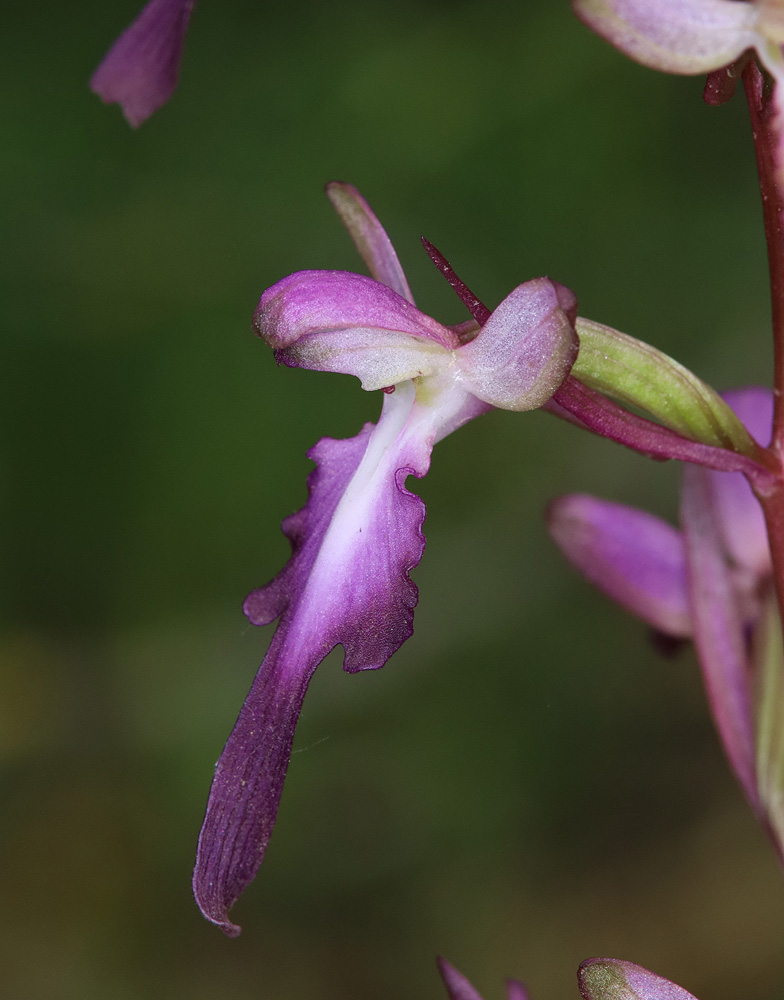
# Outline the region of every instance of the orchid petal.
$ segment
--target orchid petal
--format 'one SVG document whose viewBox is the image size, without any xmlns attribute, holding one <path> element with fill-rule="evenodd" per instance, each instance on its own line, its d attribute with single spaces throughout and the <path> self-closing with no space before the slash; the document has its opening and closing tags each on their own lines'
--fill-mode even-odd
<svg viewBox="0 0 784 1000">
<path fill-rule="evenodd" d="M 476 337 L 456 350 L 458 367 L 468 389 L 478 397 L 498 407 L 519 411 L 537 408 L 549 399 L 566 378 L 577 355 L 578 339 L 568 313 L 577 306 L 572 293 L 546 278 L 539 278 L 518 286 L 493 312 Z"/>
<path fill-rule="evenodd" d="M 753 647 L 753 673 L 756 691 L 756 770 L 759 795 L 765 811 L 768 829 L 780 858 L 784 862 L 784 644 L 781 619 L 773 589 L 769 588 L 754 636 Z"/>
<path fill-rule="evenodd" d="M 614 959 L 592 958 L 582 963 L 578 971 L 578 984 L 583 1000 L 695 1000 L 693 995 L 681 987 L 633 963 Z"/>
<path fill-rule="evenodd" d="M 507 996 L 507 1000 L 529 1000 L 528 992 L 524 985 L 518 981 L 513 979 L 506 979 Z"/>
<path fill-rule="evenodd" d="M 450 353 L 459 343 L 454 333 L 417 309 L 389 287 L 365 276 L 339 271 L 302 271 L 283 279 L 264 293 L 254 316 L 254 325 L 261 337 L 275 349 L 278 360 L 291 366 L 356 375 L 366 390 L 383 388 L 411 378 L 439 373 L 450 363 Z"/>
<path fill-rule="evenodd" d="M 592 583 L 613 600 L 658 631 L 677 638 L 688 638 L 692 631 L 684 543 L 680 532 L 657 517 L 621 504 L 602 500 L 586 495 L 575 494 L 558 498 L 549 505 L 547 519 L 550 533 L 568 560 Z"/>
<path fill-rule="evenodd" d="M 341 182 L 331 182 L 326 185 L 327 196 L 340 217 L 372 277 L 390 288 L 412 304 L 414 300 L 394 247 L 385 230 L 365 199 L 353 185 Z"/>
<path fill-rule="evenodd" d="M 759 807 L 755 772 L 751 708 L 748 682 L 748 667 L 739 595 L 727 564 L 716 509 L 716 497 L 709 471 L 688 465 L 684 470 L 681 515 L 686 545 L 694 638 L 711 711 L 728 759 L 750 802 L 755 809 Z"/>
<path fill-rule="evenodd" d="M 128 122 L 136 128 L 170 98 L 177 84 L 187 28 L 195 0 L 150 0 L 136 19 L 117 39 L 91 78 L 90 87 L 106 103 L 119 103 Z"/>
<path fill-rule="evenodd" d="M 747 49 L 766 46 L 765 40 L 758 31 L 759 13 L 754 4 L 727 0 L 573 0 L 573 10 L 584 23 L 607 41 L 636 61 L 651 68 L 677 74 L 698 74 L 718 69 L 735 60 Z"/>
<path fill-rule="evenodd" d="M 481 996 L 467 979 L 456 969 L 444 959 L 439 957 L 437 961 L 440 973 L 448 992 L 450 1000 L 484 1000 Z"/>
<path fill-rule="evenodd" d="M 481 996 L 467 979 L 444 959 L 440 957 L 437 960 L 438 967 L 449 994 L 450 1000 L 482 1000 Z M 523 984 L 513 979 L 506 979 L 507 1000 L 528 1000 L 528 994 Z"/>
<path fill-rule="evenodd" d="M 737 565 L 746 568 L 754 577 L 765 577 L 771 573 L 771 558 L 765 522 L 761 507 L 746 479 L 741 473 L 712 473 L 711 477 L 717 513 L 725 546 Z M 770 439 L 773 413 L 773 399 L 771 391 L 760 388 L 748 388 L 725 394 L 726 400 L 756 440 L 767 446 Z"/>
<path fill-rule="evenodd" d="M 385 397 L 381 419 L 350 440 L 322 439 L 309 454 L 318 464 L 310 477 L 308 505 L 283 523 L 293 549 L 288 566 L 268 585 L 249 594 L 244 609 L 252 624 L 265 624 L 281 615 L 277 632 L 218 763 L 200 839 L 194 879 L 194 894 L 205 916 L 231 935 L 239 933 L 227 912 L 258 871 L 272 831 L 291 750 L 294 729 L 309 680 L 321 660 L 339 643 L 344 647 L 344 668 L 350 672 L 381 667 L 411 634 L 417 590 L 408 573 L 422 558 L 424 503 L 404 487 L 407 475 L 423 476 L 428 468 L 432 446 L 440 428 L 430 409 L 416 404 L 414 385 L 407 383 Z"/>
</svg>

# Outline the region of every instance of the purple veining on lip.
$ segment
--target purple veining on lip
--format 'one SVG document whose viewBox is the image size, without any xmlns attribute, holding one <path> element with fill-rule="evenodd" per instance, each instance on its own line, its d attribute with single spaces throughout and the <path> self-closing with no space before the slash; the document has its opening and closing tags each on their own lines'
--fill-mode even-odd
<svg viewBox="0 0 784 1000">
<path fill-rule="evenodd" d="M 548 510 L 548 527 L 553 538 L 575 567 L 591 582 L 613 600 L 660 632 L 676 638 L 691 637 L 691 623 L 684 544 L 680 532 L 657 517 L 624 505 L 584 495 L 568 495 L 552 501 Z"/>
<path fill-rule="evenodd" d="M 284 522 L 283 529 L 292 544 L 292 557 L 273 582 L 250 593 L 243 608 L 252 624 L 265 625 L 279 618 L 277 631 L 218 763 L 200 838 L 193 885 L 195 897 L 205 916 L 232 936 L 240 932 L 228 912 L 259 869 L 273 828 L 303 698 L 315 668 L 337 644 L 344 648 L 344 668 L 350 672 L 380 667 L 410 635 L 418 591 L 408 575 L 423 554 L 424 504 L 405 487 L 406 476 L 426 474 L 433 444 L 495 404 L 520 411 L 543 404 L 569 372 L 578 341 L 567 311 L 574 300 L 568 289 L 542 278 L 514 288 L 470 341 L 415 308 L 387 235 L 355 188 L 333 185 L 327 190 L 374 274 L 390 283 L 339 271 L 303 271 L 285 278 L 264 293 L 254 316 L 254 328 L 284 364 L 357 375 L 366 389 L 385 389 L 381 419 L 347 442 L 322 439 L 310 454 L 318 466 L 309 479 L 310 495 L 305 507 Z"/>
<path fill-rule="evenodd" d="M 100 96 L 105 103 L 119 103 L 130 125 L 137 127 L 170 98 L 177 84 L 187 28 L 195 0 L 150 0 L 135 20 L 116 40 L 93 75 L 90 82 L 91 89 Z"/>
<path fill-rule="evenodd" d="M 424 503 L 404 487 L 407 475 L 423 476 L 427 470 L 435 429 L 429 415 L 415 405 L 413 388 L 384 397 L 384 410 L 377 426 L 367 425 L 357 437 L 342 441 L 322 439 L 309 455 L 318 463 L 309 480 L 310 497 L 306 506 L 284 522 L 283 528 L 292 545 L 292 558 L 272 583 L 249 594 L 244 612 L 253 624 L 267 624 L 280 615 L 281 620 L 269 650 L 218 763 L 201 834 L 194 878 L 194 894 L 205 916 L 233 936 L 240 931 L 229 919 L 227 912 L 258 871 L 273 827 L 302 700 L 314 669 L 336 644 L 343 644 L 346 671 L 380 668 L 411 633 L 417 590 L 408 573 L 422 558 Z"/>
</svg>

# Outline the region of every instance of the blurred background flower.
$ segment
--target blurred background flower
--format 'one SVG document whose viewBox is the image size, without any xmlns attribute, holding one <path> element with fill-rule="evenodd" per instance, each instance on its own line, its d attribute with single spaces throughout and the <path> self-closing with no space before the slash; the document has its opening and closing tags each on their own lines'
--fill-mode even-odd
<svg viewBox="0 0 784 1000">
<path fill-rule="evenodd" d="M 662 661 L 637 623 L 584 585 L 560 559 L 538 518 L 551 495 L 576 491 L 607 495 L 674 520 L 678 469 L 632 455 L 541 414 L 492 413 L 441 444 L 437 469 L 417 487 L 428 504 L 428 560 L 414 573 L 422 594 L 414 636 L 383 672 L 345 678 L 337 654 L 317 675 L 299 728 L 280 821 L 258 886 L 236 907 L 244 938 L 231 943 L 202 920 L 190 896 L 190 875 L 210 774 L 272 632 L 247 628 L 240 606 L 248 590 L 275 572 L 288 553 L 278 522 L 304 502 L 305 450 L 324 433 L 345 438 L 381 406 L 347 377 L 278 368 L 249 325 L 261 290 L 301 267 L 361 267 L 321 189 L 333 177 L 357 184 L 386 223 L 421 309 L 454 323 L 466 314 L 418 244 L 424 232 L 490 308 L 521 280 L 545 273 L 575 289 L 582 314 L 654 343 L 719 388 L 766 381 L 770 359 L 765 256 L 749 129 L 740 95 L 719 110 L 702 105 L 702 80 L 653 74 L 616 53 L 552 0 L 261 5 L 245 0 L 196 7 L 178 93 L 136 133 L 86 85 L 109 42 L 138 14 L 139 2 L 13 5 L 1 41 L 3 288 L 0 506 L 3 537 L 0 650 L 0 963 L 6 995 L 37 1000 L 250 997 L 399 1000 L 443 996 L 432 955 L 446 953 L 490 997 L 508 973 L 523 969 L 533 997 L 574 997 L 574 968 L 588 954 L 623 954 L 712 1000 L 781 996 L 784 889 L 775 858 L 722 761 L 689 651 Z"/>
</svg>

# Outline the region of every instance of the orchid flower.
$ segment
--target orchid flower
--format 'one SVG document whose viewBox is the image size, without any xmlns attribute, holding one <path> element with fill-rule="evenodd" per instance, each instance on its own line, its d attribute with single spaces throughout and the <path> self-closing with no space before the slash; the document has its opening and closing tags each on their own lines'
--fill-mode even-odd
<svg viewBox="0 0 784 1000">
<path fill-rule="evenodd" d="M 187 28 L 195 0 L 150 0 L 135 20 L 116 40 L 93 75 L 90 82 L 91 89 L 100 96 L 105 103 L 119 103 L 128 122 L 136 128 L 170 98 L 177 84 Z"/>
<path fill-rule="evenodd" d="M 543 277 L 518 286 L 495 310 L 481 329 L 474 323 L 448 327 L 418 311 L 389 238 L 363 198 L 349 185 L 331 184 L 327 190 L 373 276 L 335 271 L 304 271 L 285 278 L 262 294 L 253 326 L 282 364 L 357 375 L 366 390 L 385 389 L 380 419 L 346 441 L 324 438 L 308 453 L 317 466 L 310 476 L 307 505 L 281 525 L 293 548 L 289 562 L 272 582 L 248 595 L 243 611 L 255 626 L 281 621 L 216 768 L 200 838 L 194 878 L 194 895 L 204 915 L 231 936 L 239 933 L 227 912 L 253 878 L 263 858 L 274 823 L 303 697 L 316 667 L 338 643 L 344 647 L 344 669 L 350 672 L 381 667 L 410 635 L 418 591 L 409 574 L 423 555 L 425 504 L 404 486 L 408 475 L 425 476 L 434 444 L 463 424 L 494 406 L 523 411 L 543 405 L 565 379 L 576 355 L 575 298 L 568 289 Z"/>
<path fill-rule="evenodd" d="M 692 994 L 681 987 L 631 962 L 602 958 L 591 958 L 582 963 L 577 974 L 579 989 L 583 1000 L 695 1000 Z M 441 957 L 438 961 L 439 970 L 448 992 L 450 1000 L 482 1000 L 481 996 L 467 979 Z M 507 979 L 507 1000 L 527 1000 L 528 994 L 524 986 L 516 980 Z"/>
<path fill-rule="evenodd" d="M 548 515 L 550 533 L 571 563 L 603 592 L 664 636 L 694 640 L 712 713 L 729 762 L 751 804 L 784 860 L 784 754 L 778 740 L 784 716 L 784 661 L 767 534 L 761 509 L 743 474 L 685 466 L 681 506 L 681 531 L 643 511 L 584 495 L 565 496 L 552 502 Z M 770 432 L 773 400 L 769 391 L 753 388 L 728 393 L 725 398 L 755 438 L 765 441 Z"/>
</svg>

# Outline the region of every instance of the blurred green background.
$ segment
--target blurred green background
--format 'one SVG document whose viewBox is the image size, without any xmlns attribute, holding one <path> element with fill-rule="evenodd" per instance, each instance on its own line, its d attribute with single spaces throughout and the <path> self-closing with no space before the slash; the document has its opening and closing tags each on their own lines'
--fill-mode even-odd
<svg viewBox="0 0 784 1000">
<path fill-rule="evenodd" d="M 428 503 L 427 554 L 414 575 L 421 592 L 415 635 L 383 671 L 348 677 L 334 654 L 318 672 L 305 707 L 275 835 L 259 878 L 234 910 L 244 935 L 230 942 L 202 919 L 190 897 L 190 869 L 212 770 L 271 634 L 248 627 L 239 608 L 246 592 L 273 576 L 288 553 L 278 523 L 305 500 L 306 449 L 322 435 L 351 436 L 381 405 L 348 377 L 279 369 L 249 325 L 260 292 L 293 269 L 361 266 L 321 190 L 334 177 L 358 184 L 389 229 L 421 307 L 448 323 L 466 315 L 417 242 L 424 232 L 491 307 L 520 282 L 544 272 L 575 288 L 584 314 L 657 344 L 719 387 L 770 380 L 766 268 L 750 136 L 742 96 L 720 110 L 701 103 L 702 80 L 664 77 L 630 64 L 572 18 L 566 0 L 258 4 L 243 0 L 197 3 L 176 98 L 137 132 L 87 91 L 87 79 L 111 41 L 138 11 L 138 0 L 14 3 L 7 7 L 0 45 L 0 198 L 2 202 L 2 612 L 0 620 L 0 996 L 24 1000 L 442 998 L 433 956 L 444 953 L 492 1000 L 507 974 L 526 979 L 535 1000 L 576 998 L 575 967 L 591 954 L 632 959 L 680 982 L 704 1000 L 771 999 L 784 989 L 784 879 L 727 770 L 708 719 L 692 651 L 660 659 L 642 628 L 573 576 L 545 535 L 541 511 L 554 494 L 586 490 L 676 516 L 678 469 L 638 458 L 539 414 L 490 413 L 438 446 L 430 475 L 415 487 Z"/>
</svg>

